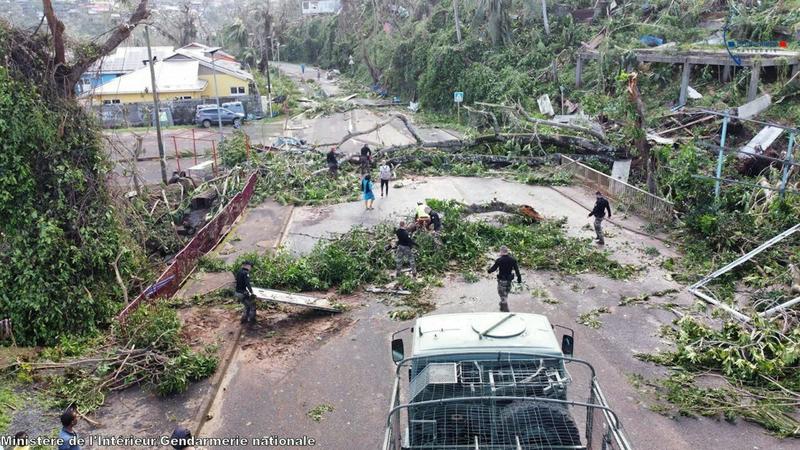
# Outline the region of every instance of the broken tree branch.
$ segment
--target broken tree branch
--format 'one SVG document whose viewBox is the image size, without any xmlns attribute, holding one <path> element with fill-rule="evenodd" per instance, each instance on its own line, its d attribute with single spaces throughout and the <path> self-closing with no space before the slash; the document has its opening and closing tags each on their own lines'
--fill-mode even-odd
<svg viewBox="0 0 800 450">
<path fill-rule="evenodd" d="M 561 128 L 588 134 L 596 138 L 603 143 L 607 145 L 608 141 L 603 134 L 591 129 L 570 124 L 557 122 L 533 117 L 519 105 L 513 106 L 480 102 L 475 102 L 476 105 L 499 108 L 505 109 L 518 112 L 525 120 L 530 122 L 553 127 Z"/>
</svg>

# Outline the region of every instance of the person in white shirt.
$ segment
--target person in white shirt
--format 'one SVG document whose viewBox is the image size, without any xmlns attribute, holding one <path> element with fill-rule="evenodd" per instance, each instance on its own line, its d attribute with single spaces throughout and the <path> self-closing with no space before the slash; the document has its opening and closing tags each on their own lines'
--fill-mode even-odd
<svg viewBox="0 0 800 450">
<path fill-rule="evenodd" d="M 384 186 L 387 197 L 389 190 L 389 182 L 392 177 L 392 170 L 386 161 L 383 161 L 381 166 L 379 168 L 379 172 L 381 188 L 381 197 L 385 196 L 384 195 Z"/>
</svg>

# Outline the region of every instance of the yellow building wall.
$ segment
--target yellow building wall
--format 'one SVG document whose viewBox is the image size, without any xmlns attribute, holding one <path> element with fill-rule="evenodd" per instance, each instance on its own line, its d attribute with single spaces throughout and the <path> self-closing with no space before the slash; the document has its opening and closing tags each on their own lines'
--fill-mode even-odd
<svg viewBox="0 0 800 450">
<path fill-rule="evenodd" d="M 151 93 L 135 93 L 133 94 L 118 94 L 96 95 L 91 97 L 93 104 L 102 104 L 106 100 L 112 101 L 115 100 L 119 100 L 120 104 L 143 103 L 152 102 L 153 98 Z M 163 102 L 170 101 L 177 97 L 191 97 L 191 99 L 197 99 L 201 98 L 201 92 L 169 92 L 167 93 L 159 93 L 159 100 Z"/>
<path fill-rule="evenodd" d="M 230 88 L 235 87 L 244 87 L 244 94 L 236 94 L 241 95 L 249 94 L 248 85 L 249 84 L 248 80 L 243 80 L 227 74 L 217 72 L 216 80 L 220 97 L 232 96 Z M 213 74 L 200 74 L 198 77 L 208 82 L 205 89 L 202 93 L 203 97 L 213 98 L 217 96 L 215 89 L 214 78 Z"/>
</svg>

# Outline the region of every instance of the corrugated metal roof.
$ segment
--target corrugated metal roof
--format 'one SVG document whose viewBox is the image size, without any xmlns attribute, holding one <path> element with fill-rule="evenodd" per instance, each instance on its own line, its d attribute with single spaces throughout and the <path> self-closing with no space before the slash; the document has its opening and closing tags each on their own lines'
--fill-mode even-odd
<svg viewBox="0 0 800 450">
<path fill-rule="evenodd" d="M 219 72 L 228 74 L 237 78 L 244 80 L 252 81 L 254 79 L 253 75 L 246 71 L 242 70 L 239 63 L 225 60 L 215 59 L 212 65 L 212 59 L 205 56 L 202 51 L 195 50 L 177 49 L 174 55 L 170 56 L 167 60 L 179 60 L 189 58 L 200 62 L 204 67 L 211 68 L 215 66 Z"/>
<path fill-rule="evenodd" d="M 108 55 L 94 63 L 86 72 L 90 74 L 101 73 L 129 73 L 144 67 L 143 61 L 148 60 L 147 47 L 118 47 L 113 54 Z M 158 61 L 166 58 L 174 53 L 174 48 L 170 46 L 158 46 L 152 48 L 152 55 Z"/>
<path fill-rule="evenodd" d="M 207 82 L 198 78 L 199 61 L 157 61 L 154 66 L 156 85 L 159 92 L 192 92 L 204 90 Z M 110 81 L 90 91 L 85 95 L 106 95 L 140 93 L 150 92 L 151 82 L 149 68 L 145 66 L 140 69 Z"/>
</svg>

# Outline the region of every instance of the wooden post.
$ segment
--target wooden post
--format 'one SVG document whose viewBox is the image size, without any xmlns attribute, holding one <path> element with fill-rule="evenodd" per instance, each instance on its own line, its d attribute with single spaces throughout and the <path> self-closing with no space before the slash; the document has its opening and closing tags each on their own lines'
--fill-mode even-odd
<svg viewBox="0 0 800 450">
<path fill-rule="evenodd" d="M 547 13 L 547 9 L 546 0 L 541 0 L 542 11 L 545 34 L 549 36 L 550 34 L 550 30 L 548 18 Z"/>
<path fill-rule="evenodd" d="M 691 64 L 687 62 L 684 62 L 681 83 L 679 99 L 679 105 L 685 105 L 687 100 L 688 85 L 689 81 L 691 68 Z"/>
<path fill-rule="evenodd" d="M 724 67 L 723 65 L 722 80 L 724 82 L 729 82 L 731 79 L 731 66 L 729 65 L 725 65 Z"/>
<path fill-rule="evenodd" d="M 582 84 L 583 57 L 582 59 L 580 55 L 578 55 L 576 64 L 576 68 L 575 79 L 576 88 L 580 88 Z"/>
<path fill-rule="evenodd" d="M 747 95 L 747 101 L 751 101 L 755 99 L 758 93 L 758 88 L 760 76 L 761 66 L 760 62 L 756 62 L 751 68 L 751 75 Z"/>
</svg>

